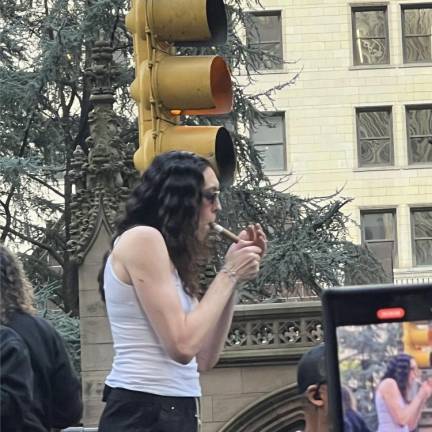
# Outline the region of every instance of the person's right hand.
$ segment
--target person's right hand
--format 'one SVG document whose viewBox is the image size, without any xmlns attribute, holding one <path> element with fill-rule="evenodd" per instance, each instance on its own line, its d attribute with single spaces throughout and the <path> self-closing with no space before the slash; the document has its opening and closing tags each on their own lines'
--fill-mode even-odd
<svg viewBox="0 0 432 432">
<path fill-rule="evenodd" d="M 242 240 L 240 235 L 240 242 L 231 245 L 226 254 L 224 268 L 229 272 L 235 273 L 235 276 L 238 281 L 244 281 L 254 279 L 257 275 L 259 271 L 262 251 L 260 247 L 256 246 L 253 241 Z"/>
<path fill-rule="evenodd" d="M 422 395 L 425 400 L 429 399 L 432 395 L 432 383 L 431 379 L 428 379 L 428 380 L 422 383 L 420 387 L 419 391 Z"/>
</svg>

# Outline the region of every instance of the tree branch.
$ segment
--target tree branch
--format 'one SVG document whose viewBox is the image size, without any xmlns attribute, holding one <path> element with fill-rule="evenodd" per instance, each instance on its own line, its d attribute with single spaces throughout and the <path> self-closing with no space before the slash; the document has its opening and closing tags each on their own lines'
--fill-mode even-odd
<svg viewBox="0 0 432 432">
<path fill-rule="evenodd" d="M 45 244 L 42 243 L 32 238 L 27 236 L 20 232 L 16 231 L 12 228 L 9 227 L 9 231 L 8 229 L 9 234 L 13 234 L 21 239 L 39 247 L 44 250 L 46 250 L 55 260 L 58 264 L 62 266 L 64 265 L 64 261 L 60 255 L 53 249 Z M 0 229 L 4 229 L 5 227 L 0 225 Z"/>
<path fill-rule="evenodd" d="M 62 198 L 64 198 L 64 194 L 63 194 L 48 183 L 41 179 L 27 172 L 27 176 L 33 180 L 41 184 L 46 187 L 53 192 Z"/>
</svg>

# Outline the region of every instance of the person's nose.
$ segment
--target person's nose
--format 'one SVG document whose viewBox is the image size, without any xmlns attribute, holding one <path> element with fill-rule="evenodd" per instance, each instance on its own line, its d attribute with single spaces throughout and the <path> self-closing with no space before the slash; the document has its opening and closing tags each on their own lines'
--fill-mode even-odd
<svg viewBox="0 0 432 432">
<path fill-rule="evenodd" d="M 222 210 L 222 206 L 219 196 L 217 196 L 215 202 L 215 211 L 220 211 Z"/>
</svg>

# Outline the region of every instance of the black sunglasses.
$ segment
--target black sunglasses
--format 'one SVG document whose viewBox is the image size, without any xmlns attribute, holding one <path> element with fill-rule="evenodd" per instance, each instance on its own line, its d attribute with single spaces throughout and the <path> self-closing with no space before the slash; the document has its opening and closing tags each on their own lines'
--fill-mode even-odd
<svg viewBox="0 0 432 432">
<path fill-rule="evenodd" d="M 202 195 L 210 204 L 214 205 L 217 200 L 219 200 L 220 191 L 212 191 L 214 192 L 208 191 L 204 191 L 203 190 Z"/>
</svg>

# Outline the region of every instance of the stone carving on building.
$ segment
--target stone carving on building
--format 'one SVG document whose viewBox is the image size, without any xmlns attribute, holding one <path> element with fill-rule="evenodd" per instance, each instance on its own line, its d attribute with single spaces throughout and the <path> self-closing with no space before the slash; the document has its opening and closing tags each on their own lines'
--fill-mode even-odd
<svg viewBox="0 0 432 432">
<path fill-rule="evenodd" d="M 299 354 L 310 347 L 323 341 L 324 335 L 320 309 L 320 302 L 316 300 L 304 302 L 289 302 L 274 304 L 243 305 L 237 306 L 235 317 L 225 343 L 225 348 L 221 358 L 221 364 L 233 363 L 240 364 L 244 362 L 264 364 L 275 364 L 287 359 L 298 360 Z"/>
<path fill-rule="evenodd" d="M 88 147 L 88 155 L 79 145 L 74 152 L 70 175 L 75 187 L 71 205 L 73 220 L 71 227 L 71 240 L 69 244 L 74 260 L 80 265 L 91 247 L 102 225 L 111 234 L 115 219 L 131 188 L 137 180 L 138 174 L 132 164 L 134 145 L 121 142 L 121 125 L 113 109 L 114 99 L 114 83 L 120 71 L 113 60 L 113 49 L 108 41 L 100 39 L 92 50 L 92 66 L 85 72 L 93 84 L 90 100 L 93 104 L 93 108 L 89 115 L 90 136 L 85 140 Z"/>
</svg>

